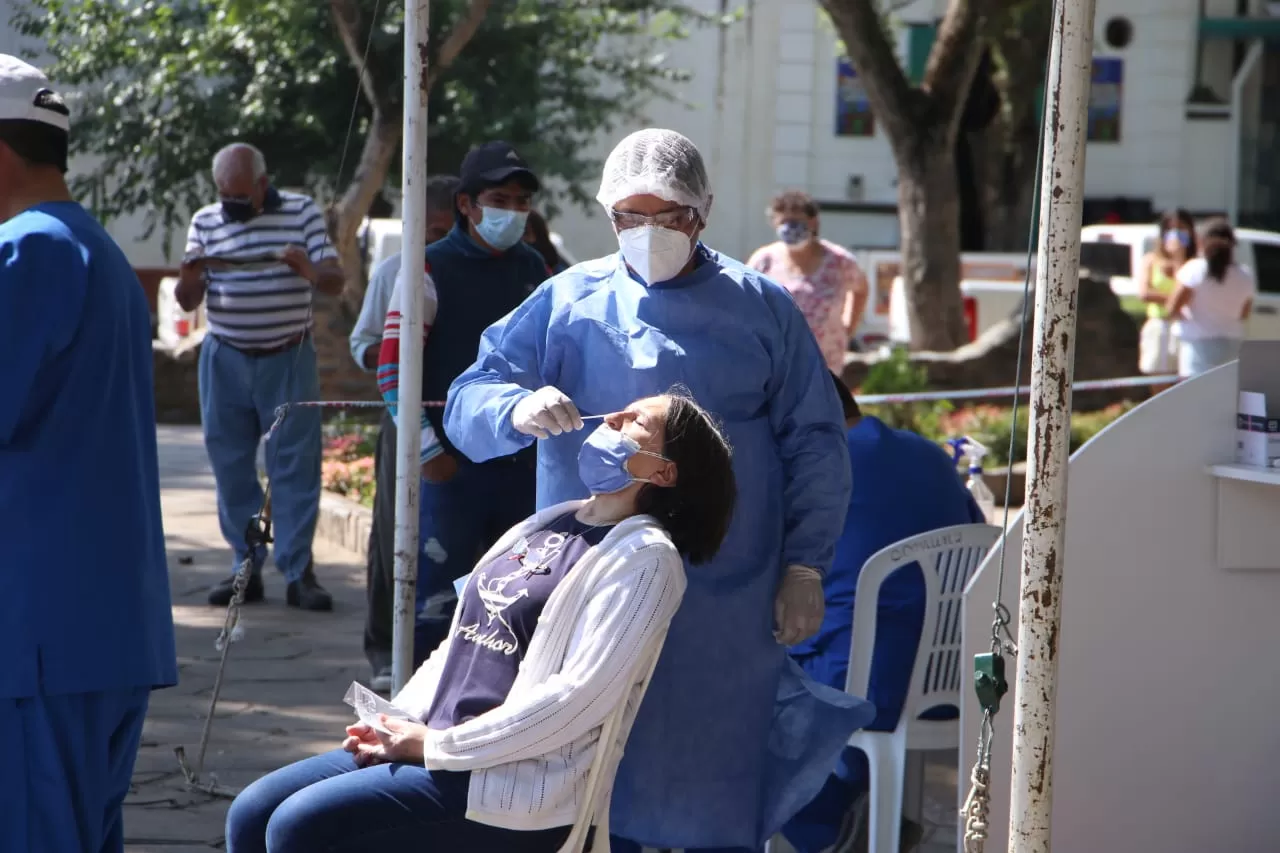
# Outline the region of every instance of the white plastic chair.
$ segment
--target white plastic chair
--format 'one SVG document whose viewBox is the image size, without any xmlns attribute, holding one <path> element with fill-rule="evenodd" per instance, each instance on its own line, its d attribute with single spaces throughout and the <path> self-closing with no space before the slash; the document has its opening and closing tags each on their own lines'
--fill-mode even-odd
<svg viewBox="0 0 1280 853">
<path fill-rule="evenodd" d="M 624 751 L 608 749 L 621 734 L 624 738 L 628 733 L 621 729 L 631 695 L 627 693 L 603 722 L 598 740 L 596 753 L 586 779 L 584 793 L 576 820 L 566 841 L 557 853 L 583 853 L 586 848 L 588 834 L 594 823 L 596 831 L 592 839 L 591 853 L 609 853 L 609 816 L 613 781 Z M 642 702 L 664 645 L 666 636 L 664 632 L 651 642 L 648 657 L 642 664 L 645 674 L 636 697 L 637 706 Z"/>
<path fill-rule="evenodd" d="M 960 707 L 965 662 L 961 660 L 962 594 L 971 576 L 1000 536 L 1001 528 L 981 523 L 946 527 L 902 540 L 870 556 L 859 575 L 853 619 L 853 635 L 846 691 L 861 698 L 867 695 L 875 641 L 878 599 L 882 584 L 894 571 L 919 562 L 927 591 L 925 616 L 906 701 L 896 729 L 892 732 L 856 731 L 848 744 L 865 752 L 869 768 L 868 853 L 899 853 L 907 751 L 958 749 L 960 733 L 958 719 L 935 721 L 919 719 L 921 714 L 940 706 Z"/>
</svg>

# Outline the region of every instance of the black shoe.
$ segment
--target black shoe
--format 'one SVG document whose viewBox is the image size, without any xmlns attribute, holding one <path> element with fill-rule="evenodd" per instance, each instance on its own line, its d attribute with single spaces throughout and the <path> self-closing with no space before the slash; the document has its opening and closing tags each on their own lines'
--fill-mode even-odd
<svg viewBox="0 0 1280 853">
<path fill-rule="evenodd" d="M 224 607 L 229 605 L 233 595 L 234 574 L 211 588 L 208 595 L 208 603 L 213 606 Z M 265 598 L 263 585 L 260 575 L 251 574 L 245 589 L 243 603 L 255 603 L 262 602 Z"/>
<path fill-rule="evenodd" d="M 312 566 L 308 565 L 301 579 L 288 584 L 286 594 L 286 602 L 288 606 L 310 611 L 330 611 L 334 608 L 331 595 L 320 586 L 314 575 Z"/>
</svg>

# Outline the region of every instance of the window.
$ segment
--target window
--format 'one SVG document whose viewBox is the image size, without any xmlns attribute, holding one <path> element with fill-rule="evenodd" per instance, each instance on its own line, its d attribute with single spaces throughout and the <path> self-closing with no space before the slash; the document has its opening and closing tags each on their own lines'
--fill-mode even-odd
<svg viewBox="0 0 1280 853">
<path fill-rule="evenodd" d="M 1257 280 L 1259 291 L 1265 293 L 1280 293 L 1280 245 L 1256 242 L 1252 244 L 1254 259 L 1254 270 Z"/>
</svg>

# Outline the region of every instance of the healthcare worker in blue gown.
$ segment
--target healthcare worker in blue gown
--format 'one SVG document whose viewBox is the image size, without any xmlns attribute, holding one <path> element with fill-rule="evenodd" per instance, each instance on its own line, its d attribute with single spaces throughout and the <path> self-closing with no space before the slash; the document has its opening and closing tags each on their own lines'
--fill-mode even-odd
<svg viewBox="0 0 1280 853">
<path fill-rule="evenodd" d="M 538 439 L 538 507 L 588 495 L 577 473 L 584 420 L 620 410 L 632 400 L 664 392 L 679 383 L 722 421 L 733 447 L 740 501 L 726 542 L 714 562 L 688 569 L 688 589 L 631 735 L 614 787 L 611 816 L 615 852 L 643 845 L 691 850 L 756 850 L 820 789 L 850 734 L 875 714 L 870 704 L 808 680 L 788 658 L 785 647 L 815 633 L 823 619 L 822 577 L 842 528 L 851 488 L 842 412 L 819 349 L 797 307 L 782 287 L 698 242 L 712 204 L 703 158 L 691 141 L 674 131 L 649 129 L 627 136 L 607 158 L 599 195 L 620 241 L 620 253 L 572 267 L 542 284 L 520 307 L 484 332 L 476 363 L 451 385 L 443 423 L 452 443 L 475 462 L 512 453 Z"/>
<path fill-rule="evenodd" d="M 70 110 L 43 73 L 15 57 L 0 54 L 0 651 L 0 729 L 7 737 L 0 768 L 0 853 L 123 853 L 123 813 L 152 689 L 176 684 L 178 674 L 161 508 L 150 316 L 144 291 L 125 254 L 67 187 Z"/>
</svg>

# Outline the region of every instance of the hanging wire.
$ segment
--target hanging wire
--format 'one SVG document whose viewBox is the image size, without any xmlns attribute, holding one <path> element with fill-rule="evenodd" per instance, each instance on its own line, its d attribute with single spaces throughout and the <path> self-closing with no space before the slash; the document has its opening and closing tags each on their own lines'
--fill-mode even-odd
<svg viewBox="0 0 1280 853">
<path fill-rule="evenodd" d="M 990 765 L 994 728 L 994 711 L 984 706 L 975 761 L 970 777 L 970 790 L 961 812 L 964 821 L 963 844 L 965 853 L 983 853 L 988 830 L 990 795 Z M 1012 470 L 1018 431 L 1019 395 L 1015 393 L 1012 400 L 1010 438 L 1008 447 L 1009 473 L 1006 477 L 1001 537 L 997 565 L 997 582 L 989 649 L 993 656 L 1017 654 L 1016 642 L 1010 630 L 1012 615 L 1003 601 L 1003 595 L 1013 483 Z M 1031 292 L 1032 262 L 1036 253 L 1036 241 L 1041 205 L 1051 208 L 1052 200 L 1043 198 L 1042 186 L 1046 132 L 1050 117 L 1046 92 L 1039 129 L 1034 172 L 1035 189 L 1028 228 L 1026 263 L 1017 350 L 1014 387 L 1021 388 L 1029 313 L 1034 305 Z M 1042 79 L 1048 83 L 1052 57 L 1052 49 L 1046 55 Z M 1054 20 L 1059 12 L 1061 0 L 1054 0 Z"/>
<path fill-rule="evenodd" d="M 276 418 L 266 435 L 270 456 L 267 467 L 268 475 L 260 511 L 250 519 L 245 532 L 245 543 L 249 552 L 237 568 L 223 626 L 215 643 L 215 649 L 221 652 L 210 701 L 194 766 L 189 766 L 182 746 L 175 747 L 175 755 L 188 786 L 215 797 L 234 798 L 238 792 L 220 785 L 212 773 L 208 782 L 202 782 L 201 777 L 231 645 L 245 636 L 240 617 L 240 611 L 257 552 L 271 542 L 271 471 L 275 470 L 280 441 L 271 444 L 271 439 L 287 418 L 292 404 L 291 399 L 276 410 Z M 362 94 L 358 86 L 353 100 L 335 184 L 341 186 L 349 154 Z M 358 73 L 362 77 L 367 67 L 382 0 L 375 0 L 372 16 L 369 20 L 369 30 Z M 303 347 L 301 342 L 295 350 L 286 375 L 289 398 L 294 394 L 294 379 Z M 314 319 L 314 293 L 306 315 L 306 328 L 310 329 Z M 326 227 L 324 238 L 326 249 L 332 244 Z"/>
</svg>

